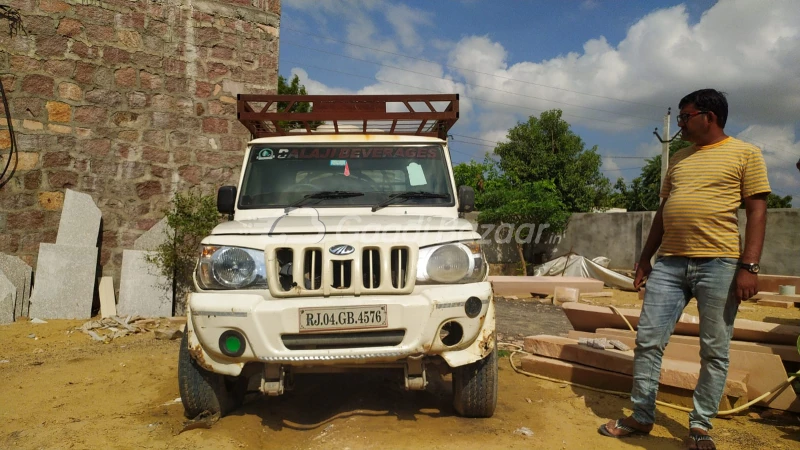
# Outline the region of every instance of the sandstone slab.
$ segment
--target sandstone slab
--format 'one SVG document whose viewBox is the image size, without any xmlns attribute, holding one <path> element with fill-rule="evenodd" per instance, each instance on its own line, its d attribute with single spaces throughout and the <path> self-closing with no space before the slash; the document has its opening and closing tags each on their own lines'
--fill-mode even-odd
<svg viewBox="0 0 800 450">
<path fill-rule="evenodd" d="M 32 270 L 30 266 L 18 257 L 0 253 L 0 272 L 4 274 L 15 287 L 16 295 L 16 299 L 14 307 L 14 318 L 28 315 L 29 300 L 31 292 Z"/>
<path fill-rule="evenodd" d="M 91 317 L 91 311 L 95 288 L 95 280 L 98 252 L 97 247 L 63 245 L 58 244 L 40 243 L 35 283 L 30 300 L 30 316 L 45 319 L 87 319 Z"/>
<path fill-rule="evenodd" d="M 773 394 L 761 401 L 756 405 L 777 409 L 800 412 L 800 401 L 792 389 L 787 386 L 779 391 L 774 391 L 775 387 L 785 380 L 788 376 L 779 355 L 738 350 L 733 348 L 729 351 L 730 363 L 730 370 L 745 372 L 749 374 L 747 381 L 748 400 L 752 400 L 767 392 L 773 392 Z M 700 363 L 699 348 L 699 342 L 692 344 L 670 342 L 665 349 L 664 356 L 666 358 Z M 568 337 L 572 339 L 604 337 L 610 339 L 617 339 L 630 346 L 635 348 L 635 335 L 619 336 L 599 330 L 597 333 L 570 331 Z"/>
<path fill-rule="evenodd" d="M 780 300 L 770 299 L 761 299 L 757 301 L 757 304 L 762 306 L 782 308 L 786 309 L 795 307 L 795 302 L 793 301 Z"/>
<path fill-rule="evenodd" d="M 56 244 L 74 246 L 97 247 L 101 218 L 101 212 L 90 195 L 67 189 L 66 192 L 56 240 Z"/>
<path fill-rule="evenodd" d="M 145 260 L 150 252 L 135 250 L 124 250 L 121 271 L 119 302 L 117 306 L 118 315 L 138 315 L 146 317 L 168 317 L 172 315 L 172 297 L 171 280 L 160 274 L 157 268 Z"/>
<path fill-rule="evenodd" d="M 576 363 L 550 358 L 533 355 L 527 355 L 521 359 L 522 370 L 554 379 L 570 382 L 600 389 L 626 393 L 630 392 L 632 388 L 632 380 L 631 376 L 599 369 Z M 687 407 L 692 407 L 692 401 L 693 391 L 664 385 L 660 385 L 656 399 Z M 720 410 L 730 409 L 734 404 L 743 403 L 735 398 L 731 399 L 724 396 L 720 404 Z"/>
<path fill-rule="evenodd" d="M 795 345 L 800 334 L 800 326 L 777 324 L 744 319 L 736 319 L 734 323 L 734 339 L 751 342 L 759 342 L 786 345 Z M 627 329 L 628 327 L 619 315 L 609 308 L 570 302 L 562 305 L 563 310 L 575 330 L 593 332 L 600 328 L 610 328 Z M 699 336 L 699 317 L 683 313 L 680 317 L 675 327 L 674 334 L 693 336 Z M 640 310 L 618 308 L 635 329 L 638 325 Z"/>
<path fill-rule="evenodd" d="M 577 288 L 581 293 L 596 292 L 602 292 L 604 284 L 602 281 L 589 278 L 575 277 L 533 276 L 490 276 L 488 278 L 492 285 L 494 294 L 498 296 L 505 296 L 514 295 L 522 298 L 529 297 L 533 294 L 538 295 L 554 295 L 556 287 L 560 287 Z"/>
<path fill-rule="evenodd" d="M 796 276 L 768 275 L 759 274 L 758 279 L 758 287 L 760 292 L 778 292 L 781 285 L 791 285 L 795 286 L 797 291 L 800 292 L 800 277 Z"/>
<path fill-rule="evenodd" d="M 168 235 L 167 233 L 172 231 L 171 227 L 167 224 L 167 218 L 165 217 L 144 233 L 134 242 L 134 250 L 155 251 L 162 244 L 168 241 Z"/>
<path fill-rule="evenodd" d="M 116 307 L 116 298 L 113 283 L 113 277 L 107 276 L 101 278 L 99 289 L 99 293 L 101 316 L 102 318 L 117 316 Z"/>
<path fill-rule="evenodd" d="M 602 350 L 580 345 L 577 340 L 563 337 L 542 335 L 526 337 L 524 343 L 525 350 L 536 355 L 559 359 L 578 363 L 596 368 L 629 375 L 633 374 L 633 351 Z M 660 383 L 665 385 L 691 390 L 696 386 L 700 370 L 700 364 L 691 361 L 666 359 L 662 360 Z M 730 370 L 726 381 L 725 394 L 735 397 L 747 397 L 747 373 Z"/>
<path fill-rule="evenodd" d="M 6 276 L 0 271 L 0 324 L 7 324 L 12 323 L 15 319 L 15 314 L 16 288 Z"/>
<path fill-rule="evenodd" d="M 749 342 L 733 340 L 730 344 L 731 349 L 777 355 L 785 362 L 789 362 L 800 363 L 800 355 L 797 350 L 796 346 L 774 344 Z M 669 343 L 679 343 L 699 346 L 699 338 L 694 336 L 689 336 L 671 335 Z M 596 332 L 614 336 L 624 336 L 635 337 L 636 333 L 629 330 L 625 330 L 608 328 L 599 328 Z"/>
</svg>

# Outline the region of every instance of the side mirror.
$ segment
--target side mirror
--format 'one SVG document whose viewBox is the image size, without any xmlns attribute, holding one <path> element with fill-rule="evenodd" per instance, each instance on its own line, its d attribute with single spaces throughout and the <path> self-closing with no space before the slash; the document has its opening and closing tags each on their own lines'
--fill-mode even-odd
<svg viewBox="0 0 800 450">
<path fill-rule="evenodd" d="M 223 186 L 218 189 L 217 204 L 217 209 L 222 214 L 227 214 L 230 220 L 235 212 L 235 205 L 237 193 L 237 189 L 236 186 Z"/>
<path fill-rule="evenodd" d="M 459 206 L 458 211 L 467 213 L 473 211 L 475 207 L 475 196 L 474 189 L 469 186 L 462 186 L 464 185 L 458 187 L 458 196 Z"/>
</svg>

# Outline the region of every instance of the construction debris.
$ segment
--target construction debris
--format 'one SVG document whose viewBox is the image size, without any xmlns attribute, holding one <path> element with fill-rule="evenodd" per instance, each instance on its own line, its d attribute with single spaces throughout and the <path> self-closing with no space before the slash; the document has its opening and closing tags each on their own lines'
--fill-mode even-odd
<svg viewBox="0 0 800 450">
<path fill-rule="evenodd" d="M 527 437 L 533 437 L 534 435 L 533 431 L 526 427 L 520 427 L 513 432 L 513 434 L 520 435 Z"/>
<path fill-rule="evenodd" d="M 147 319 L 140 316 L 127 316 L 123 318 L 117 316 L 113 316 L 96 320 L 92 320 L 75 329 L 91 337 L 93 340 L 101 342 L 109 342 L 119 338 L 134 334 L 145 333 L 153 331 L 157 339 L 175 339 L 182 336 L 182 332 L 174 328 L 178 322 L 172 321 L 168 319 Z"/>
</svg>

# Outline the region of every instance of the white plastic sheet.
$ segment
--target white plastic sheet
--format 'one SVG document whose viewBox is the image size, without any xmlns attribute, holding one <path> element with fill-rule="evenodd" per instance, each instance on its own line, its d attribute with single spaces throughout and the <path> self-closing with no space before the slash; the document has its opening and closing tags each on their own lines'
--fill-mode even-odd
<svg viewBox="0 0 800 450">
<path fill-rule="evenodd" d="M 634 291 L 633 283 L 633 279 L 608 269 L 609 259 L 601 256 L 590 260 L 580 255 L 575 254 L 571 254 L 557 258 L 546 263 L 535 267 L 533 275 L 538 276 L 567 276 L 591 278 L 603 281 L 606 286 L 628 291 Z"/>
</svg>

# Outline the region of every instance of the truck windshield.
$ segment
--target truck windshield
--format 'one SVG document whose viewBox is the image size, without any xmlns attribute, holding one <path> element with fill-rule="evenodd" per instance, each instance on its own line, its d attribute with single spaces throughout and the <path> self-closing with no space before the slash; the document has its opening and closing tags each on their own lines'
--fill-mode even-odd
<svg viewBox="0 0 800 450">
<path fill-rule="evenodd" d="M 239 199 L 239 209 L 252 209 L 286 207 L 309 195 L 325 191 L 344 191 L 361 193 L 365 195 L 309 200 L 305 206 L 322 207 L 336 207 L 373 206 L 401 193 L 412 192 L 425 192 L 439 195 L 415 196 L 396 203 L 406 206 L 453 206 L 454 198 L 442 146 L 434 144 L 412 145 L 343 145 L 339 146 L 299 145 L 262 145 L 253 146 L 247 163 Z"/>
</svg>

